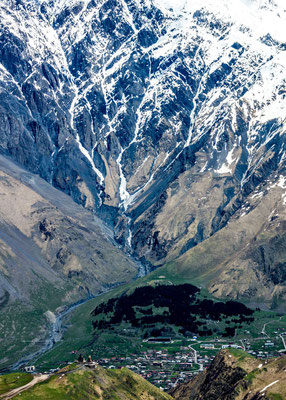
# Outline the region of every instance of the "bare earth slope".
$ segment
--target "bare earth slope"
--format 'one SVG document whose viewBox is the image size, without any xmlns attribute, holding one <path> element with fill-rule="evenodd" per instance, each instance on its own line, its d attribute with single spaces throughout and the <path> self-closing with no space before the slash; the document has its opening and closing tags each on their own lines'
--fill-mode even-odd
<svg viewBox="0 0 286 400">
<path fill-rule="evenodd" d="M 245 199 L 244 206 L 236 211 L 223 228 L 207 239 L 158 271 L 164 275 L 164 271 L 171 275 L 176 274 L 179 278 L 191 279 L 198 284 L 206 285 L 213 294 L 219 297 L 228 297 L 277 306 L 279 301 L 285 301 L 286 289 L 285 285 L 286 269 L 285 223 L 286 219 L 285 204 L 285 181 L 283 176 L 276 175 L 265 184 L 258 186 L 255 192 L 250 195 Z"/>
<path fill-rule="evenodd" d="M 52 313 L 44 314 L 48 311 L 54 312 L 58 307 L 70 304 L 101 292 L 120 283 L 126 282 L 136 277 L 138 269 L 137 265 L 114 245 L 110 231 L 90 212 L 78 205 L 68 196 L 57 190 L 37 176 L 27 172 L 17 166 L 7 158 L 0 156 L 0 308 L 1 315 L 0 332 L 0 360 L 5 360 L 3 348 L 13 341 L 15 345 L 7 348 L 11 355 L 20 346 L 28 345 L 30 335 L 38 336 L 40 327 L 48 323 L 53 318 Z"/>
</svg>

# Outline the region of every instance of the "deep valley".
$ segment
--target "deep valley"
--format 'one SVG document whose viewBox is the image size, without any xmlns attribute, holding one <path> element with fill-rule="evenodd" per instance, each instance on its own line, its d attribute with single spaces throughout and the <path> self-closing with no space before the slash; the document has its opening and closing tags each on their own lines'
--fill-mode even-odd
<svg viewBox="0 0 286 400">
<path fill-rule="evenodd" d="M 283 0 L 129 0 L 1 0 L 0 9 L 0 398 L 59 400 L 69 399 L 152 400 L 285 400 L 286 308 L 286 34 L 286 6 Z"/>
</svg>

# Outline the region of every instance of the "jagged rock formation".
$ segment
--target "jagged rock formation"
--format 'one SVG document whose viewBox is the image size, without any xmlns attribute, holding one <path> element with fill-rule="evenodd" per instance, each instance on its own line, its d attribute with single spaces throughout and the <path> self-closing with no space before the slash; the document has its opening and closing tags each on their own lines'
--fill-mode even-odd
<svg viewBox="0 0 286 400">
<path fill-rule="evenodd" d="M 223 248 L 228 256 L 219 260 L 214 253 L 206 266 L 207 278 L 201 280 L 216 294 L 257 299 L 260 289 L 271 300 L 273 290 L 284 297 L 284 214 L 279 212 L 284 204 L 285 184 L 285 42 L 284 38 L 285 6 L 282 0 L 240 0 L 222 1 L 219 10 L 214 0 L 173 3 L 168 0 L 27 0 L 4 0 L 0 7 L 0 138 L 1 150 L 69 195 L 114 226 L 117 242 L 155 266 L 177 259 L 182 268 L 190 264 L 189 274 L 199 275 L 201 259 L 196 259 L 200 244 L 209 241 L 212 253 L 217 241 L 227 241 Z M 262 221 L 254 222 L 249 215 L 254 206 L 265 220 L 275 216 L 270 242 L 258 235 L 264 228 Z M 278 185 L 280 192 L 279 210 L 264 207 L 264 195 Z M 250 270 L 256 286 L 243 277 L 237 290 L 234 285 L 242 267 Z M 249 249 L 245 260 L 245 246 L 252 241 L 261 242 L 261 245 Z M 219 288 L 212 278 L 219 269 L 222 274 Z M 221 231 L 231 226 L 225 237 Z"/>
<path fill-rule="evenodd" d="M 225 350 L 218 354 L 208 370 L 198 376 L 192 381 L 188 383 L 180 385 L 172 390 L 170 394 L 176 399 L 181 400 L 219 400 L 223 399 L 230 400 L 247 400 L 278 399 L 282 400 L 286 398 L 285 383 L 285 370 L 286 360 L 285 356 L 273 361 L 263 361 L 255 359 L 240 351 L 229 351 Z"/>
</svg>

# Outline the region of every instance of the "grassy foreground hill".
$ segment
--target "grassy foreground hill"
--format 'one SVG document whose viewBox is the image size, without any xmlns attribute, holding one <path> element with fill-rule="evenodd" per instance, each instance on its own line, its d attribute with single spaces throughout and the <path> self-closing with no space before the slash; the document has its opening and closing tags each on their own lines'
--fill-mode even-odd
<svg viewBox="0 0 286 400">
<path fill-rule="evenodd" d="M 173 398 L 152 385 L 136 374 L 125 368 L 118 370 L 105 369 L 98 367 L 94 370 L 84 367 L 80 367 L 75 370 L 70 372 L 66 371 L 60 374 L 52 376 L 48 381 L 36 385 L 32 388 L 16 396 L 15 399 L 30 400 L 110 400 L 170 400 Z"/>
<path fill-rule="evenodd" d="M 5 393 L 16 388 L 23 386 L 27 384 L 31 381 L 32 381 L 32 375 L 27 373 L 23 373 L 18 372 L 5 375 L 0 376 L 0 396 Z"/>
<path fill-rule="evenodd" d="M 216 357 L 208 369 L 198 375 L 191 381 L 177 386 L 168 394 L 155 387 L 138 375 L 125 368 L 115 370 L 107 369 L 97 366 L 94 370 L 82 365 L 67 367 L 51 377 L 47 380 L 16 394 L 14 399 L 29 400 L 133 400 L 241 400 L 286 400 L 286 356 L 277 359 L 264 361 L 259 360 L 240 350 L 232 349 L 230 350 L 222 350 Z M 8 388 L 6 386 L 6 395 L 9 399 Z"/>
</svg>

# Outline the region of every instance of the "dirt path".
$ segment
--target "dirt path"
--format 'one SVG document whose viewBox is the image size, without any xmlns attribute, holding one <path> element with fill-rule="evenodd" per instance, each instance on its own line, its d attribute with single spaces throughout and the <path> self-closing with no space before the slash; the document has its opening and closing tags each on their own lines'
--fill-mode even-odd
<svg viewBox="0 0 286 400">
<path fill-rule="evenodd" d="M 285 351 L 286 349 L 286 345 L 284 337 L 281 335 L 279 335 L 283 343 L 284 347 Z"/>
<path fill-rule="evenodd" d="M 14 389 L 7 393 L 1 396 L 0 397 L 1 400 L 7 400 L 11 399 L 17 395 L 29 389 L 38 383 L 46 380 L 51 376 L 48 374 L 40 374 L 42 375 L 38 375 L 34 376 L 33 380 L 27 384 L 21 387 Z"/>
<path fill-rule="evenodd" d="M 269 336 L 266 332 L 265 330 L 267 325 L 271 324 L 272 323 L 277 321 L 277 319 L 273 319 L 275 320 L 272 320 L 264 324 L 263 328 L 261 332 L 261 334 L 262 334 L 268 337 L 269 339 Z M 282 317 L 283 316 L 281 316 L 278 321 L 281 321 Z"/>
</svg>

